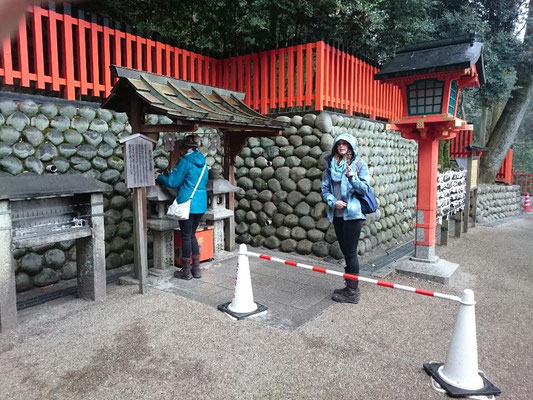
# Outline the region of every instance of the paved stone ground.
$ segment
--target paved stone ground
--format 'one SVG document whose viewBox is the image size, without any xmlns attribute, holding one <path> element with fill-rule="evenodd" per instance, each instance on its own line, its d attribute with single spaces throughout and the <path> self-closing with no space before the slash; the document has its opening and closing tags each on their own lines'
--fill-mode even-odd
<svg viewBox="0 0 533 400">
<path fill-rule="evenodd" d="M 144 295 L 139 295 L 135 286 L 109 286 L 107 301 L 95 303 L 67 297 L 20 311 L 18 329 L 0 335 L 0 399 L 338 399 L 442 399 L 447 397 L 434 391 L 422 366 L 423 362 L 445 360 L 457 313 L 456 303 L 362 283 L 362 300 L 357 306 L 332 303 L 306 322 L 293 319 L 284 322 L 274 304 L 268 304 L 270 319 L 233 321 L 215 308 L 217 292 L 221 301 L 231 301 L 232 287 L 225 287 L 233 278 L 234 271 L 224 279 L 209 284 L 223 289 L 201 295 L 186 287 L 178 290 L 191 293 L 186 296 L 152 288 Z M 512 219 L 496 226 L 479 225 L 457 240 L 451 238 L 448 247 L 437 247 L 437 255 L 460 265 L 458 275 L 448 287 L 391 273 L 386 279 L 393 282 L 458 295 L 467 287 L 475 291 L 479 366 L 502 391 L 501 399 L 531 399 L 533 395 L 530 372 L 533 368 L 533 290 L 533 249 L 530 242 L 533 232 L 533 214 L 524 214 L 522 218 Z M 306 313 L 305 307 L 291 296 L 291 287 L 272 284 L 270 272 L 279 277 L 278 267 L 252 264 L 251 268 L 257 300 L 268 300 L 268 289 L 285 295 L 284 305 Z M 293 275 L 291 284 L 296 293 L 311 286 L 320 294 L 308 293 L 308 298 L 320 304 L 329 296 L 325 276 L 316 273 L 316 281 L 301 283 L 302 277 Z M 229 267 L 225 265 L 206 269 L 204 282 L 192 283 L 200 287 Z M 212 298 L 210 304 L 193 296 Z M 287 272 L 300 273 L 290 267 Z"/>
</svg>

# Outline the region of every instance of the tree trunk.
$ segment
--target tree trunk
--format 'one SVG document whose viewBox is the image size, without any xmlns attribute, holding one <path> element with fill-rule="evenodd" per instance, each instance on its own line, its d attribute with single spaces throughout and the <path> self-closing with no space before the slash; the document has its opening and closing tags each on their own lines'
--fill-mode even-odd
<svg viewBox="0 0 533 400">
<path fill-rule="evenodd" d="M 478 144 L 481 146 L 485 146 L 486 140 L 486 131 L 488 116 L 488 107 L 486 104 L 482 104 L 481 107 L 482 114 L 481 115 L 481 119 L 479 135 Z"/>
<path fill-rule="evenodd" d="M 502 164 L 504 159 L 516 136 L 519 127 L 533 95 L 533 77 L 531 74 L 531 62 L 533 51 L 533 0 L 529 0 L 528 20 L 524 40 L 525 49 L 524 60 L 516 67 L 517 75 L 517 79 L 513 90 L 493 131 L 487 144 L 488 150 L 484 152 L 481 158 L 479 181 L 482 183 L 493 183 L 496 175 Z"/>
</svg>

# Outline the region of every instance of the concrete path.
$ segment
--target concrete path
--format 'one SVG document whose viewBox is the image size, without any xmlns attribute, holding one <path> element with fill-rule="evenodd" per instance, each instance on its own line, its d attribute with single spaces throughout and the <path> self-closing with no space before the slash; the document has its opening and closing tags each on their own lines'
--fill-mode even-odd
<svg viewBox="0 0 533 400">
<path fill-rule="evenodd" d="M 211 305 L 170 291 L 151 289 L 142 297 L 134 286 L 109 286 L 107 301 L 98 303 L 66 298 L 24 310 L 19 315 L 20 325 L 16 330 L 0 335 L 0 399 L 410 399 L 441 399 L 447 397 L 433 390 L 421 364 L 430 361 L 444 361 L 455 323 L 458 304 L 363 283 L 361 303 L 357 305 L 328 304 L 311 320 L 299 324 L 269 324 L 267 319 L 234 321 Z M 398 283 L 458 295 L 467 287 L 475 291 L 479 366 L 491 381 L 502 390 L 501 399 L 532 399 L 533 389 L 530 373 L 533 368 L 533 245 L 533 214 L 496 224 L 476 226 L 459 240 L 451 238 L 448 247 L 437 247 L 439 257 L 461 264 L 458 275 L 449 287 L 392 274 L 385 279 Z M 252 263 L 251 271 L 260 268 Z"/>
</svg>

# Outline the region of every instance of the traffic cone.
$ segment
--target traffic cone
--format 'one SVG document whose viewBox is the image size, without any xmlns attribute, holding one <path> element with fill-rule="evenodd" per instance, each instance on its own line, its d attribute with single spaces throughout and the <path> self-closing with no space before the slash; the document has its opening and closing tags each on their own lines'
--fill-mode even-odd
<svg viewBox="0 0 533 400">
<path fill-rule="evenodd" d="M 249 262 L 247 252 L 247 248 L 245 244 L 241 244 L 239 248 L 238 264 L 235 279 L 235 284 L 233 297 L 232 301 L 218 306 L 218 309 L 235 318 L 240 319 L 265 313 L 267 311 L 267 307 L 254 302 L 249 266 Z"/>
<path fill-rule="evenodd" d="M 526 193 L 524 203 L 524 211 L 529 212 L 531 212 L 532 211 L 530 205 L 530 200 L 529 193 Z"/>
<path fill-rule="evenodd" d="M 444 391 L 453 397 L 482 396 L 487 396 L 501 394 L 500 390 L 490 382 L 479 372 L 478 366 L 474 292 L 467 288 L 463 293 L 454 331 L 449 347 L 446 362 L 442 363 L 424 363 L 424 368 L 431 377 L 435 390 Z"/>
</svg>

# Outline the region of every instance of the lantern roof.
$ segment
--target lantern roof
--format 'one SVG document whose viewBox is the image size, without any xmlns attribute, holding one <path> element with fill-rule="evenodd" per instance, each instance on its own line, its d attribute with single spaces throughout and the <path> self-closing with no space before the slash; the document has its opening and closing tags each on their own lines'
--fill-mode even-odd
<svg viewBox="0 0 533 400">
<path fill-rule="evenodd" d="M 456 37 L 419 43 L 407 46 L 398 50 L 395 56 L 383 65 L 380 72 L 374 75 L 376 80 L 383 80 L 420 75 L 465 69 L 475 67 L 480 85 L 485 84 L 485 77 L 483 57 L 483 43 L 476 42 L 474 35 L 465 35 Z"/>
</svg>

